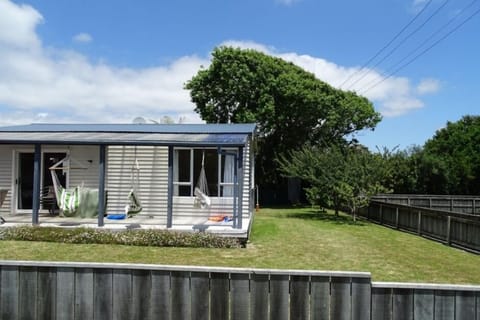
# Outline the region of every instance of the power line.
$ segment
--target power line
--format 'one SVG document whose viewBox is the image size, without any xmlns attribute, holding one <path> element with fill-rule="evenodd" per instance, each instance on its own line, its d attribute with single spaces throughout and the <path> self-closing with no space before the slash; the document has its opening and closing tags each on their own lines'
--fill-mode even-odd
<svg viewBox="0 0 480 320">
<path fill-rule="evenodd" d="M 399 66 L 399 65 L 410 57 L 423 47 L 425 46 L 434 38 L 439 34 L 452 23 L 461 15 L 474 4 L 479 0 L 473 0 L 466 6 L 459 11 L 446 23 L 439 28 L 433 33 L 424 41 L 418 46 L 413 50 L 411 51 L 405 56 L 387 70 L 386 74 L 390 74 L 391 70 Z M 374 81 L 372 81 L 365 86 L 366 87 L 372 83 Z"/>
<path fill-rule="evenodd" d="M 361 72 L 376 58 L 394 42 L 411 24 L 415 22 L 418 17 L 423 13 L 432 2 L 434 0 L 429 0 L 425 5 L 401 30 L 384 46 L 372 57 L 366 62 L 361 66 L 361 68 L 349 76 L 339 87 L 340 88 L 348 82 L 352 77 Z"/>
<path fill-rule="evenodd" d="M 441 11 L 450 0 L 445 0 L 423 23 L 411 32 L 405 37 L 392 49 L 381 59 L 361 76 L 356 79 L 347 89 L 351 89 L 354 85 L 367 76 L 371 71 L 371 70 L 379 65 L 392 55 L 398 48 L 414 35 L 428 23 L 435 16 Z"/>
<path fill-rule="evenodd" d="M 480 8 L 474 12 L 474 13 L 469 16 L 457 26 L 449 32 L 435 42 L 424 50 L 415 56 L 407 62 L 396 69 L 385 77 L 375 83 L 359 94 L 363 95 L 372 89 L 385 81 L 397 73 L 401 70 L 409 65 L 419 58 L 419 57 L 423 55 L 429 51 L 434 47 L 444 40 L 449 36 L 456 31 L 480 12 Z"/>
</svg>

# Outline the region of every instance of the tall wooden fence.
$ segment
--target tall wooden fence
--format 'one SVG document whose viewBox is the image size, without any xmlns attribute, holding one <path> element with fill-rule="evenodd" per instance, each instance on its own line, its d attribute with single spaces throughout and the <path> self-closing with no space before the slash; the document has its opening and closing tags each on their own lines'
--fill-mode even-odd
<svg viewBox="0 0 480 320">
<path fill-rule="evenodd" d="M 398 194 L 384 194 L 373 197 L 373 200 L 418 207 L 429 208 L 435 210 L 453 212 L 477 215 L 480 215 L 480 197 L 476 196 L 441 195 L 420 195 Z"/>
<path fill-rule="evenodd" d="M 361 209 L 359 214 L 373 221 L 396 229 L 408 231 L 423 236 L 454 246 L 468 250 L 473 252 L 480 253 L 480 215 L 465 214 L 443 211 L 432 209 L 385 202 L 382 201 L 372 200 L 368 208 Z"/>
<path fill-rule="evenodd" d="M 285 270 L 245 269 L 169 266 L 111 264 L 0 261 L 0 319 L 190 319 L 330 319 L 347 320 L 446 319 L 461 320 L 480 319 L 480 286 L 445 286 L 402 284 L 372 283 L 370 273 Z"/>
</svg>

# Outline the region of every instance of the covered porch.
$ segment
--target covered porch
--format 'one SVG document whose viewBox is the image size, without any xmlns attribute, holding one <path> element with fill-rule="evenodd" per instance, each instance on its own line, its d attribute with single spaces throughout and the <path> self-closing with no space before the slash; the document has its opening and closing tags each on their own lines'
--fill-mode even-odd
<svg viewBox="0 0 480 320">
<path fill-rule="evenodd" d="M 2 226 L 29 224 L 42 226 L 71 227 L 79 226 L 109 229 L 164 229 L 182 231 L 217 233 L 221 235 L 248 238 L 253 209 L 253 158 L 251 154 L 251 143 L 254 135 L 255 125 L 102 125 L 37 125 L 6 127 L 0 128 L 0 146 L 12 146 L 12 151 L 19 147 L 32 149 L 33 163 L 32 173 L 31 208 L 30 214 L 24 212 L 20 214 L 16 211 L 14 194 L 19 190 L 18 179 L 12 177 L 12 182 L 7 191 L 6 200 L 0 212 L 5 221 Z M 45 212 L 41 195 L 45 178 L 42 175 L 45 170 L 43 161 L 46 151 L 60 146 L 71 148 L 88 148 L 96 151 L 96 160 L 86 160 L 95 166 L 97 177 L 94 187 L 98 190 L 98 214 L 93 218 L 63 217 Z M 147 164 L 143 174 L 148 183 L 141 186 L 146 196 L 139 195 L 144 210 L 128 218 L 120 220 L 110 220 L 109 215 L 118 214 L 130 177 L 125 177 L 126 163 L 132 162 L 132 152 Z M 196 198 L 194 194 L 197 150 L 207 150 L 211 157 L 218 155 L 218 165 L 213 169 L 218 171 L 213 184 L 212 209 L 204 210 L 192 207 Z M 234 166 L 232 181 L 224 182 L 221 170 L 225 170 L 224 158 L 228 155 L 232 156 Z M 188 167 L 184 171 L 189 172 L 189 179 L 182 180 L 178 167 Z M 179 162 L 186 155 L 191 158 L 188 166 Z M 221 212 L 226 217 L 225 221 L 211 218 Z M 7 201 L 10 208 L 4 208 Z M 6 188 L 0 185 L 0 189 Z"/>
</svg>

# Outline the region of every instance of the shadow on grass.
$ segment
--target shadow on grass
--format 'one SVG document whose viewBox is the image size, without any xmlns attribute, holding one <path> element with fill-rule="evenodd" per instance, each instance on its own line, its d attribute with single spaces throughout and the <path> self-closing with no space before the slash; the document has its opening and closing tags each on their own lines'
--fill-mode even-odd
<svg viewBox="0 0 480 320">
<path fill-rule="evenodd" d="M 333 213 L 326 211 L 312 210 L 308 212 L 296 213 L 291 213 L 286 215 L 286 217 L 291 218 L 301 219 L 308 220 L 323 221 L 328 222 L 339 225 L 365 226 L 365 223 L 357 219 L 357 221 L 353 221 L 353 217 L 343 214 L 337 216 Z"/>
</svg>

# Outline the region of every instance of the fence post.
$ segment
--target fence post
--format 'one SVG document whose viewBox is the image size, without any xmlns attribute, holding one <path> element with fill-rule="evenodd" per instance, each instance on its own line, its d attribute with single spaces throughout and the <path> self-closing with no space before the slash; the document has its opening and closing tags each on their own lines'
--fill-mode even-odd
<svg viewBox="0 0 480 320">
<path fill-rule="evenodd" d="M 474 199 L 476 198 L 472 199 L 472 214 L 474 214 L 475 216 L 476 212 L 476 199 Z"/>
<path fill-rule="evenodd" d="M 421 211 L 418 211 L 417 229 L 418 236 L 419 235 L 421 235 L 422 227 L 422 215 Z"/>
<path fill-rule="evenodd" d="M 382 204 L 380 204 L 379 215 L 379 222 L 382 226 L 383 222 L 383 208 Z"/>
<path fill-rule="evenodd" d="M 450 198 L 450 212 L 454 212 L 453 209 L 453 198 Z"/>
<path fill-rule="evenodd" d="M 431 197 L 427 200 L 429 200 L 429 208 L 432 208 L 432 198 Z"/>
<path fill-rule="evenodd" d="M 451 243 L 451 216 L 449 215 L 447 219 L 447 229 L 446 233 L 447 231 L 446 238 L 446 242 L 449 246 Z"/>
<path fill-rule="evenodd" d="M 396 218 L 395 223 L 396 229 L 399 229 L 399 209 L 400 208 L 396 207 Z"/>
</svg>

